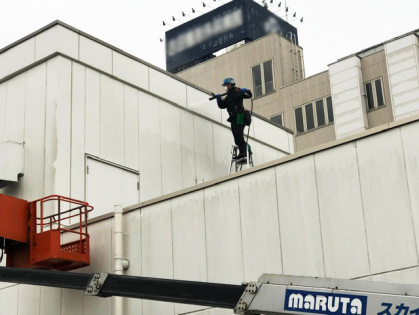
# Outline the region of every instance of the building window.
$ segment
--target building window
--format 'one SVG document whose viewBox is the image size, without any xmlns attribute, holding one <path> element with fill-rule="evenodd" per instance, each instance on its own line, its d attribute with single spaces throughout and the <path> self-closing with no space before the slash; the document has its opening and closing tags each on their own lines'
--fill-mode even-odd
<svg viewBox="0 0 419 315">
<path fill-rule="evenodd" d="M 297 133 L 301 133 L 305 131 L 304 123 L 303 112 L 303 107 L 298 107 L 300 108 L 296 108 L 295 111 L 296 127 Z"/>
<path fill-rule="evenodd" d="M 315 123 L 314 118 L 315 120 L 313 109 L 313 105 L 312 103 L 305 105 L 306 121 L 306 126 L 307 130 L 310 130 L 315 128 Z"/>
<path fill-rule="evenodd" d="M 259 97 L 270 93 L 274 91 L 273 61 L 270 60 L 260 64 L 252 67 L 253 89 L 255 97 Z"/>
<path fill-rule="evenodd" d="M 368 109 L 369 110 L 377 109 L 384 106 L 385 104 L 382 85 L 382 81 L 381 78 L 371 81 L 366 83 L 365 86 L 367 105 Z"/>
<path fill-rule="evenodd" d="M 297 134 L 312 130 L 330 124 L 334 122 L 333 109 L 332 103 L 332 99 L 330 96 L 323 99 L 320 99 L 308 104 L 295 108 L 295 116 L 296 128 Z"/>
<path fill-rule="evenodd" d="M 283 126 L 283 114 L 281 113 L 282 114 L 275 115 L 270 118 L 270 120 L 277 124 L 281 126 Z"/>
<path fill-rule="evenodd" d="M 323 102 L 323 99 L 322 99 L 315 102 L 316 106 L 317 124 L 319 127 L 325 125 L 325 114 Z"/>
</svg>

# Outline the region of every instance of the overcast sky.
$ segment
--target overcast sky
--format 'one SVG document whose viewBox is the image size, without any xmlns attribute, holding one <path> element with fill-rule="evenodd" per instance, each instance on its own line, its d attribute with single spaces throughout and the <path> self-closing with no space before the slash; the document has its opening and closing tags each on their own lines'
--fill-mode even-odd
<svg viewBox="0 0 419 315">
<path fill-rule="evenodd" d="M 146 61 L 159 67 L 165 69 L 165 58 L 164 45 L 159 39 L 164 37 L 164 33 L 170 26 L 163 27 L 162 20 L 174 26 L 180 25 L 178 20 L 188 21 L 194 16 L 202 14 L 229 1 L 226 0 L 204 0 L 207 6 L 203 7 L 201 0 L 86 0 L 0 0 L 0 44 L 1 48 L 58 19 Z M 419 28 L 419 0 L 286 0 L 290 15 L 297 12 L 297 19 L 290 17 L 288 21 L 298 29 L 299 43 L 303 47 L 306 71 L 306 77 L 327 70 L 327 65 L 341 58 Z M 285 19 L 284 0 L 282 0 L 282 10 L 278 11 L 279 0 L 275 0 L 269 9 Z M 191 17 L 181 17 L 183 11 Z M 200 12 L 192 14 L 191 7 Z M 171 16 L 173 16 L 178 19 L 174 23 Z M 300 17 L 304 17 L 304 21 L 300 24 Z"/>
</svg>

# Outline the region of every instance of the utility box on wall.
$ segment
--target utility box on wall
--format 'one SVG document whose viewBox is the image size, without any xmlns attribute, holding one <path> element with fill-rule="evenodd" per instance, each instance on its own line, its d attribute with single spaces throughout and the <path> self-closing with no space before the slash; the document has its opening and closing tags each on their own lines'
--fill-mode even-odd
<svg viewBox="0 0 419 315">
<path fill-rule="evenodd" d="M 18 182 L 19 175 L 23 175 L 24 169 L 24 146 L 23 144 L 10 141 L 0 143 L 0 189 L 5 187 L 13 183 Z"/>
</svg>

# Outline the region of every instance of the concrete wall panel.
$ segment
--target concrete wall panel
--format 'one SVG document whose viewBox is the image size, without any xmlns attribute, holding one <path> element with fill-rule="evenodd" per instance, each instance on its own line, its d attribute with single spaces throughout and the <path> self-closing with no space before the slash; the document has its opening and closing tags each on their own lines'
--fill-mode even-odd
<svg viewBox="0 0 419 315">
<path fill-rule="evenodd" d="M 163 101 L 160 101 L 160 124 L 161 146 L 161 154 L 162 162 L 161 166 L 162 170 L 162 194 L 166 194 L 178 190 L 182 189 L 182 171 L 181 148 L 181 142 L 180 109 L 169 104 Z"/>
<path fill-rule="evenodd" d="M 85 122 L 86 78 L 86 69 L 85 67 L 73 62 L 72 65 L 72 95 L 71 100 L 72 104 L 71 113 L 71 187 L 71 197 L 80 200 L 85 200 Z M 73 218 L 74 222 L 77 218 Z"/>
<path fill-rule="evenodd" d="M 22 73 L 7 82 L 7 92 L 5 116 L 4 137 L 6 141 L 12 141 L 20 143 L 24 141 L 25 108 L 26 95 L 26 73 Z"/>
<path fill-rule="evenodd" d="M 92 40 L 80 35 L 79 44 L 79 60 L 94 67 L 98 69 L 106 72 L 112 75 L 112 51 L 111 49 Z"/>
<path fill-rule="evenodd" d="M 54 194 L 58 194 L 66 196 L 70 195 L 70 187 L 71 127 L 71 61 L 61 57 L 57 57 L 47 61 L 47 79 L 46 102 L 46 119 L 45 142 L 45 174 L 44 195 Z"/>
<path fill-rule="evenodd" d="M 417 37 L 413 34 L 409 35 L 402 38 L 386 44 L 386 53 L 389 54 L 403 49 L 404 48 L 414 45 L 418 45 L 418 41 Z"/>
<path fill-rule="evenodd" d="M 214 141 L 212 127 L 213 124 L 209 121 L 197 116 L 194 116 L 194 124 L 195 146 L 196 172 L 197 184 L 214 178 L 214 150 L 213 145 Z"/>
<path fill-rule="evenodd" d="M 142 263 L 141 265 L 142 257 L 141 252 L 142 248 L 141 239 L 141 211 L 133 211 L 135 212 L 130 212 L 123 215 L 124 247 L 124 252 L 123 254 L 124 258 L 129 260 L 130 266 L 128 270 L 124 271 L 125 276 L 126 275 L 138 276 L 142 275 Z M 142 299 L 130 299 L 126 298 L 124 301 L 124 309 L 127 314 L 135 314 L 142 315 Z"/>
<path fill-rule="evenodd" d="M 197 281 L 207 282 L 206 232 L 205 225 L 204 200 L 204 195 L 202 190 L 197 192 L 176 198 L 172 203 L 172 218 L 173 240 L 174 279 Z M 181 314 L 203 308 L 201 306 L 195 306 L 180 304 L 175 304 L 175 314 Z"/>
<path fill-rule="evenodd" d="M 141 217 L 142 257 L 142 276 L 154 277 L 173 278 L 173 265 L 172 242 L 172 225 L 171 202 L 170 200 L 153 205 L 142 211 Z"/>
<path fill-rule="evenodd" d="M 35 50 L 35 62 L 43 58 L 56 52 L 59 52 L 64 54 L 77 60 L 79 56 L 79 35 L 76 33 L 60 25 L 57 25 L 39 34 L 35 37 L 36 41 Z"/>
<path fill-rule="evenodd" d="M 285 152 L 289 152 L 289 154 L 291 154 L 295 153 L 294 142 L 294 136 L 290 133 L 287 134 L 288 138 L 288 151 L 284 149 Z"/>
<path fill-rule="evenodd" d="M 64 294 L 63 297 L 63 301 L 61 297 L 62 289 L 53 288 L 49 287 L 41 287 L 40 298 L 40 315 L 54 315 L 58 314 L 65 315 L 69 315 L 71 308 L 62 311 L 62 303 L 64 301 Z M 80 307 L 82 309 L 82 303 Z"/>
<path fill-rule="evenodd" d="M 416 248 L 411 207 L 409 201 L 409 194 L 401 137 L 399 129 L 394 129 L 383 134 L 378 134 L 373 137 L 363 139 L 357 142 L 357 147 L 360 177 L 362 192 L 369 252 L 372 274 L 414 266 L 418 263 L 417 253 L 410 248 Z"/>
<path fill-rule="evenodd" d="M 172 279 L 173 277 L 172 227 L 171 200 L 153 205 L 142 211 L 141 218 L 141 224 L 142 262 L 142 275 L 146 277 L 156 277 Z M 156 302 L 143 300 L 143 314 L 174 314 L 174 303 L 168 303 Z"/>
<path fill-rule="evenodd" d="M 123 215 L 124 246 L 124 257 L 130 261 L 130 268 L 126 270 L 124 274 L 129 275 L 137 275 L 137 276 L 142 274 L 142 263 L 141 265 L 142 257 L 141 253 L 142 248 L 141 239 L 141 215 L 140 211 L 133 211 L 135 212 L 130 212 Z"/>
<path fill-rule="evenodd" d="M 183 188 L 190 187 L 196 184 L 196 178 L 195 155 L 195 146 L 194 123 L 194 118 L 193 114 L 185 111 L 181 111 L 180 116 L 181 114 L 180 128 L 181 128 L 182 168 L 182 182 Z"/>
<path fill-rule="evenodd" d="M 272 148 L 267 146 L 263 146 L 262 149 L 262 157 L 263 163 L 269 162 L 274 160 L 278 159 L 279 153 L 278 151 Z"/>
<path fill-rule="evenodd" d="M 91 266 L 85 267 L 83 271 L 87 273 L 91 273 L 95 272 L 99 270 L 102 272 L 112 272 L 113 265 L 112 246 L 111 248 L 112 240 L 112 232 L 113 220 L 107 220 L 105 221 L 101 221 L 90 226 L 89 227 L 90 240 L 91 250 Z"/>
<path fill-rule="evenodd" d="M 321 152 L 315 155 L 316 174 L 322 231 L 326 277 L 348 279 L 361 276 L 370 273 L 367 243 L 363 213 L 362 196 L 357 164 L 356 147 L 350 143 L 333 150 Z"/>
<path fill-rule="evenodd" d="M 250 176 L 239 177 L 240 205 L 243 247 L 244 277 L 244 281 L 256 281 L 262 273 L 274 273 L 279 274 L 283 273 L 282 264 L 280 238 L 280 234 L 278 222 L 278 217 L 277 200 L 275 178 L 275 170 L 271 168 Z"/>
<path fill-rule="evenodd" d="M 324 266 L 324 261 L 319 214 L 314 160 L 312 156 L 308 156 L 287 164 L 276 167 L 277 188 L 279 220 L 281 235 L 283 266 L 283 272 L 290 275 L 319 276 L 321 277 L 325 275 Z"/>
<path fill-rule="evenodd" d="M 419 108 L 418 104 L 419 96 L 419 77 L 418 73 L 419 69 L 419 45 L 417 37 L 414 35 L 410 35 L 391 42 L 385 45 L 385 49 L 387 65 L 391 94 L 394 120 L 399 120 L 419 113 Z"/>
<path fill-rule="evenodd" d="M 89 273 L 93 273 L 98 271 L 103 272 L 112 272 L 113 263 L 112 248 L 112 229 L 113 221 L 111 220 L 102 221 L 90 226 L 89 228 L 90 240 L 90 245 L 91 265 L 83 269 L 84 272 Z M 92 315 L 97 314 L 111 315 L 112 308 L 111 303 L 112 299 L 101 299 L 99 304 L 97 298 L 98 297 L 84 296 L 84 314 Z"/>
<path fill-rule="evenodd" d="M 232 143 L 231 137 L 228 136 L 229 130 L 217 124 L 213 124 L 213 140 L 214 154 L 215 178 L 227 175 L 229 169 L 231 158 L 231 154 L 232 146 L 235 142 Z"/>
<path fill-rule="evenodd" d="M 129 298 L 125 298 L 123 302 L 123 306 L 125 314 L 141 315 L 143 314 L 142 309 L 143 308 L 142 304 L 143 300 L 139 299 Z"/>
<path fill-rule="evenodd" d="M 161 169 L 161 155 L 160 122 L 159 100 L 149 95 L 142 92 L 138 92 L 139 118 L 139 143 L 140 165 L 140 188 L 140 200 L 142 201 L 150 199 L 161 195 L 162 184 Z"/>
<path fill-rule="evenodd" d="M 46 63 L 44 63 L 28 71 L 26 78 L 27 82 L 26 87 L 26 119 L 24 120 L 25 126 L 25 171 L 22 181 L 22 188 L 25 192 L 25 197 L 29 200 L 35 200 L 43 196 L 44 166 L 45 129 L 46 75 Z"/>
<path fill-rule="evenodd" d="M 99 73 L 86 67 L 86 85 L 85 108 L 85 152 L 89 154 L 96 156 L 100 156 L 101 132 L 101 126 L 100 122 L 101 112 L 101 77 Z"/>
<path fill-rule="evenodd" d="M 124 85 L 124 153 L 124 166 L 128 167 L 132 169 L 139 170 L 139 126 L 138 101 L 137 90 L 128 86 L 129 85 Z"/>
<path fill-rule="evenodd" d="M 287 132 L 269 123 L 267 123 L 260 119 L 255 117 L 252 119 L 252 123 L 254 126 L 255 137 L 275 147 L 280 148 L 288 148 L 288 143 Z M 246 130 L 247 132 L 247 127 Z"/>
<path fill-rule="evenodd" d="M 403 147 L 404 159 L 406 170 L 408 189 L 412 215 L 414 226 L 414 230 L 417 248 L 417 252 L 419 252 L 419 181 L 419 147 L 417 143 L 417 133 L 418 131 L 417 124 L 409 124 L 411 125 L 402 126 L 400 130 L 401 130 L 401 139 Z"/>
<path fill-rule="evenodd" d="M 392 90 L 396 95 L 402 93 L 417 89 L 419 86 L 419 82 L 416 77 L 412 77 L 414 78 L 405 79 L 404 84 L 400 84 L 394 85 L 392 86 Z"/>
<path fill-rule="evenodd" d="M 156 70 L 149 68 L 149 82 L 150 86 L 149 91 L 181 106 L 186 107 L 187 105 L 186 84 L 174 79 L 168 75 Z"/>
<path fill-rule="evenodd" d="M 149 87 L 149 81 L 148 77 L 149 67 L 126 56 L 114 51 L 113 54 L 113 62 L 112 64 L 113 70 L 112 74 L 115 76 L 133 84 L 147 91 Z"/>
<path fill-rule="evenodd" d="M 124 99 L 123 84 L 104 75 L 101 75 L 101 114 L 100 118 L 101 128 L 101 135 L 100 139 L 101 147 L 101 157 L 105 159 L 121 165 L 124 165 L 124 148 L 125 130 L 124 121 L 125 117 L 124 110 Z"/>
<path fill-rule="evenodd" d="M 39 315 L 40 303 L 40 291 L 41 287 L 29 285 L 19 285 L 18 304 L 18 315 Z"/>
<path fill-rule="evenodd" d="M 340 139 L 364 130 L 368 128 L 365 99 L 363 96 L 364 92 L 360 58 L 355 56 L 333 64 L 329 66 L 331 92 L 333 101 L 333 108 L 335 115 L 335 121 L 334 125 L 336 138 Z"/>
<path fill-rule="evenodd" d="M 35 38 L 31 38 L 15 46 L 4 52 L 0 56 L 0 79 L 1 79 L 33 63 L 35 58 L 34 54 L 35 48 Z"/>
<path fill-rule="evenodd" d="M 244 275 L 243 263 L 242 234 L 240 220 L 240 207 L 238 185 L 238 181 L 229 181 L 204 190 L 205 204 L 206 237 L 207 241 L 208 282 L 233 283 L 240 283 Z"/>
<path fill-rule="evenodd" d="M 61 315 L 82 315 L 84 310 L 84 293 L 83 291 L 79 291 L 67 289 L 63 289 L 62 288 L 61 293 L 59 300 L 61 300 Z M 56 313 L 54 314 L 60 314 L 58 313 L 60 312 Z"/>
<path fill-rule="evenodd" d="M 2 313 L 5 315 L 18 315 L 18 295 L 19 287 L 18 285 L 14 285 L 3 289 L 1 290 L 0 299 L 0 304 L 3 307 L 7 305 L 7 313 Z"/>
</svg>

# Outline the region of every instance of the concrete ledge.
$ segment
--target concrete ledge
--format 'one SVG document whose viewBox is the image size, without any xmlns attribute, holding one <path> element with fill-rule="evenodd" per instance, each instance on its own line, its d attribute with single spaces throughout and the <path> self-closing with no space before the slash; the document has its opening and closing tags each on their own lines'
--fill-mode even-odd
<svg viewBox="0 0 419 315">
<path fill-rule="evenodd" d="M 256 166 L 252 168 L 228 175 L 206 182 L 197 185 L 192 187 L 175 192 L 156 198 L 149 200 L 124 208 L 124 212 L 127 212 L 135 210 L 183 195 L 202 189 L 210 187 L 233 179 L 251 174 L 263 170 L 296 160 L 328 149 L 342 145 L 381 133 L 410 123 L 419 122 L 419 114 L 399 121 L 386 124 L 373 128 L 359 134 L 353 135 L 339 140 L 333 141 L 311 148 L 290 155 L 273 161 Z"/>
</svg>

